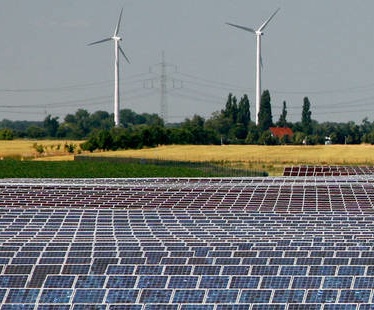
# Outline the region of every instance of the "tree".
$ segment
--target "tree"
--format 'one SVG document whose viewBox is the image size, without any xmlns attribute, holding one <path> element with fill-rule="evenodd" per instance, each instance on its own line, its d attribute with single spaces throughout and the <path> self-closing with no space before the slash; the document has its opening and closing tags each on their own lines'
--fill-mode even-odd
<svg viewBox="0 0 374 310">
<path fill-rule="evenodd" d="M 43 127 L 45 131 L 47 136 L 52 137 L 56 137 L 59 126 L 58 117 L 56 117 L 52 118 L 51 115 L 49 115 L 44 119 L 43 123 Z"/>
<path fill-rule="evenodd" d="M 225 110 L 222 110 L 222 114 L 227 118 L 231 120 L 229 121 L 232 123 L 236 123 L 237 119 L 238 111 L 237 101 L 236 97 L 232 95 L 232 93 L 231 92 L 228 96 L 227 102 L 226 103 Z"/>
<path fill-rule="evenodd" d="M 36 126 L 30 126 L 27 130 L 27 136 L 30 138 L 37 139 L 42 138 L 46 136 L 46 132 L 45 132 L 44 128 L 43 128 Z"/>
<path fill-rule="evenodd" d="M 237 123 L 240 123 L 244 125 L 244 127 L 248 127 L 248 125 L 251 119 L 250 112 L 250 105 L 249 100 L 247 95 L 246 94 L 240 99 L 238 107 L 237 119 Z"/>
<path fill-rule="evenodd" d="M 312 134 L 312 121 L 311 116 L 312 112 L 310 110 L 310 103 L 308 97 L 304 97 L 303 103 L 302 116 L 301 124 L 303 129 L 303 132 L 308 135 Z"/>
<path fill-rule="evenodd" d="M 287 122 L 286 118 L 287 116 L 287 112 L 286 101 L 283 101 L 283 105 L 282 112 L 279 119 L 278 124 L 278 126 L 283 127 L 287 127 Z"/>
<path fill-rule="evenodd" d="M 6 128 L 0 130 L 0 140 L 13 140 L 14 136 L 14 134 L 13 130 Z"/>
<path fill-rule="evenodd" d="M 265 131 L 269 129 L 273 124 L 272 117 L 271 105 L 271 101 L 270 94 L 268 90 L 265 90 L 262 95 L 261 98 L 260 109 L 258 117 L 259 121 L 259 128 L 261 131 Z"/>
</svg>

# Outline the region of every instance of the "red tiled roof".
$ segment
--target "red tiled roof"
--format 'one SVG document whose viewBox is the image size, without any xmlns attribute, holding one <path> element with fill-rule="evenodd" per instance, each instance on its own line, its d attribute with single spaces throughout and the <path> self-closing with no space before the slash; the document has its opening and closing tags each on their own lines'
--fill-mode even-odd
<svg viewBox="0 0 374 310">
<path fill-rule="evenodd" d="M 291 137 L 293 136 L 293 132 L 291 128 L 287 127 L 270 127 L 269 129 L 274 137 L 282 138 L 283 137 L 287 135 L 287 136 Z"/>
</svg>

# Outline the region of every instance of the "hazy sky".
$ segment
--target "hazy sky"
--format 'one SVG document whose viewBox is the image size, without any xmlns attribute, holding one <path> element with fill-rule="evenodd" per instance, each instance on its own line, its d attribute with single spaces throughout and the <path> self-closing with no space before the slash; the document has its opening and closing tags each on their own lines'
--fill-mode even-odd
<svg viewBox="0 0 374 310">
<path fill-rule="evenodd" d="M 312 109 L 312 118 L 318 121 L 353 121 L 360 123 L 365 116 L 374 122 L 374 37 L 373 0 L 352 1 L 348 0 L 165 0 L 2 0 L 0 4 L 0 119 L 23 120 L 43 120 L 46 115 L 59 116 L 61 120 L 68 113 L 75 113 L 80 107 L 91 112 L 99 110 L 113 112 L 114 48 L 112 41 L 94 46 L 86 46 L 91 42 L 113 35 L 120 10 L 124 8 L 120 34 L 123 38 L 122 47 L 132 63 L 127 65 L 121 58 L 121 108 L 129 108 L 137 112 L 160 113 L 160 91 L 161 55 L 164 50 L 167 63 L 167 98 L 169 121 L 180 121 L 197 113 L 207 118 L 214 112 L 224 107 L 228 93 L 231 92 L 239 98 L 246 92 L 250 98 L 252 119 L 254 119 L 255 93 L 255 64 L 256 40 L 254 35 L 225 25 L 227 21 L 257 29 L 278 7 L 282 8 L 268 26 L 262 39 L 263 73 L 263 89 L 270 89 L 274 122 L 279 119 L 283 101 L 287 102 L 289 121 L 300 121 L 303 97 L 308 95 Z"/>
</svg>

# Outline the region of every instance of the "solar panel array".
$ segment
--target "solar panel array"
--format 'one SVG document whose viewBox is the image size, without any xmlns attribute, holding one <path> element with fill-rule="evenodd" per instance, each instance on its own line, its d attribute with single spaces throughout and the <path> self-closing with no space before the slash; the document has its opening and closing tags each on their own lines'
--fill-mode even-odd
<svg viewBox="0 0 374 310">
<path fill-rule="evenodd" d="M 294 178 L 173 179 L 32 180 L 3 180 L 0 184 L 0 309 L 212 309 L 216 310 L 241 309 L 374 309 L 374 179 L 370 176 Z"/>
<path fill-rule="evenodd" d="M 292 166 L 284 168 L 283 176 L 338 176 L 361 175 L 367 175 L 374 174 L 374 166 L 327 166 L 329 165 L 323 166 L 315 166 Z"/>
</svg>

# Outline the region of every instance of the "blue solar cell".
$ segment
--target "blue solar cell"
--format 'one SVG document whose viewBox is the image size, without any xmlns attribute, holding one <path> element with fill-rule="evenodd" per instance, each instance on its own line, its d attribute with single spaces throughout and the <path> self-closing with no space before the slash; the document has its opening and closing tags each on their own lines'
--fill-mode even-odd
<svg viewBox="0 0 374 310">
<path fill-rule="evenodd" d="M 73 303 L 89 303 L 98 304 L 102 303 L 105 295 L 106 291 L 102 289 L 77 289 L 74 296 Z"/>
<path fill-rule="evenodd" d="M 293 276 L 302 275 L 307 275 L 308 267 L 306 266 L 282 266 L 281 268 L 280 275 L 291 275 L 289 276 L 295 275 Z"/>
<path fill-rule="evenodd" d="M 233 265 L 238 266 L 240 263 L 240 258 L 224 257 L 226 258 L 220 257 L 218 258 L 216 258 L 216 264 L 221 265 Z"/>
<path fill-rule="evenodd" d="M 336 290 L 309 290 L 307 296 L 306 302 L 311 303 L 335 303 L 336 299 L 337 299 L 338 291 Z"/>
<path fill-rule="evenodd" d="M 4 304 L 6 305 L 2 305 L 1 309 L 4 310 L 32 310 L 34 309 L 34 305 L 20 304 Z"/>
<path fill-rule="evenodd" d="M 183 305 L 181 306 L 181 310 L 212 310 L 214 309 L 214 305 L 206 305 L 196 304 L 192 304 L 190 305 Z"/>
<path fill-rule="evenodd" d="M 161 264 L 170 265 L 182 265 L 186 263 L 187 259 L 188 258 L 182 257 L 163 257 L 161 261 Z"/>
<path fill-rule="evenodd" d="M 339 298 L 339 302 L 344 303 L 368 303 L 369 301 L 371 291 L 369 290 L 342 290 Z"/>
<path fill-rule="evenodd" d="M 303 277 L 295 276 L 292 285 L 293 290 L 294 289 L 304 289 L 319 288 L 322 280 L 322 277 L 315 277 L 311 276 L 307 277 Z"/>
<path fill-rule="evenodd" d="M 357 305 L 355 304 L 326 304 L 323 309 L 326 310 L 355 310 L 357 309 Z M 359 309 L 361 310 L 361 308 Z"/>
<path fill-rule="evenodd" d="M 291 278 L 292 277 L 280 276 L 264 276 L 262 279 L 261 286 L 259 287 L 266 289 L 288 289 L 290 284 Z"/>
<path fill-rule="evenodd" d="M 321 305 L 315 304 L 292 304 L 288 305 L 288 310 L 322 310 Z M 325 307 L 324 309 L 326 309 Z"/>
<path fill-rule="evenodd" d="M 199 286 L 199 288 L 227 288 L 230 278 L 231 277 L 225 276 L 202 276 Z"/>
<path fill-rule="evenodd" d="M 199 278 L 196 276 L 171 276 L 168 284 L 168 288 L 196 288 Z"/>
<path fill-rule="evenodd" d="M 258 305 L 253 305 L 252 310 L 284 310 L 286 309 L 286 305 L 266 305 L 256 304 Z"/>
<path fill-rule="evenodd" d="M 146 304 L 144 310 L 160 310 L 158 309 L 167 310 L 178 310 L 179 306 L 180 305 L 163 304 Z"/>
<path fill-rule="evenodd" d="M 71 309 L 71 305 L 62 305 L 48 304 L 44 304 L 42 305 L 38 305 L 38 306 L 37 310 L 69 310 Z M 77 305 L 73 307 L 75 308 Z"/>
<path fill-rule="evenodd" d="M 86 276 L 80 275 L 82 276 L 79 276 L 75 285 L 76 288 L 102 288 L 106 279 L 106 277 L 105 276 L 101 276 L 91 275 Z"/>
<path fill-rule="evenodd" d="M 134 273 L 135 267 L 136 266 L 128 265 L 109 265 L 107 269 L 107 274 L 110 275 L 114 275 L 119 274 L 124 275 L 128 274 L 130 275 Z"/>
<path fill-rule="evenodd" d="M 193 274 L 196 275 L 218 275 L 220 274 L 221 266 L 210 265 L 197 265 L 199 266 L 195 266 Z"/>
<path fill-rule="evenodd" d="M 213 264 L 214 260 L 214 258 L 208 257 L 191 257 L 189 258 L 188 259 L 188 264 L 191 265 L 209 265 Z"/>
<path fill-rule="evenodd" d="M 336 270 L 336 266 L 311 266 L 309 271 L 309 275 L 335 275 Z"/>
<path fill-rule="evenodd" d="M 127 305 L 123 304 L 121 305 L 112 305 L 108 308 L 111 310 L 142 310 L 143 305 Z M 92 310 L 94 310 L 93 308 Z"/>
<path fill-rule="evenodd" d="M 202 303 L 204 299 L 205 294 L 205 290 L 176 290 L 174 294 L 173 301 L 171 302 L 176 303 Z"/>
<path fill-rule="evenodd" d="M 279 267 L 279 266 L 272 265 L 274 266 L 268 266 L 265 265 L 261 266 L 253 266 L 251 271 L 251 275 L 277 275 Z"/>
<path fill-rule="evenodd" d="M 137 278 L 136 276 L 124 276 L 116 275 L 114 276 L 109 276 L 109 278 L 106 287 L 109 288 L 131 288 L 135 287 L 136 282 Z"/>
<path fill-rule="evenodd" d="M 191 274 L 192 268 L 192 266 L 184 265 L 170 265 L 166 266 L 164 271 L 163 274 L 166 275 L 187 275 Z"/>
<path fill-rule="evenodd" d="M 75 277 L 73 276 L 53 275 L 49 275 L 46 280 L 44 284 L 44 287 L 47 288 L 71 288 L 75 279 Z"/>
<path fill-rule="evenodd" d="M 75 306 L 74 304 L 73 310 L 106 310 L 107 308 L 107 306 L 106 305 L 92 304 L 76 304 Z M 37 309 L 39 310 L 39 308 Z"/>
<path fill-rule="evenodd" d="M 161 275 L 163 270 L 163 266 L 161 265 L 139 265 L 141 266 L 137 266 L 136 271 L 135 273 L 141 275 Z"/>
<path fill-rule="evenodd" d="M 338 275 L 341 276 L 346 276 L 350 275 L 354 276 L 355 274 L 356 276 L 363 275 L 361 276 L 365 275 L 365 266 L 340 266 L 338 271 Z"/>
<path fill-rule="evenodd" d="M 233 276 L 230 284 L 230 288 L 257 288 L 259 284 L 260 278 L 261 277 L 245 276 Z"/>
<path fill-rule="evenodd" d="M 167 276 L 152 276 L 148 275 L 150 276 L 140 276 L 139 279 L 137 286 L 139 288 L 164 288 L 166 284 L 167 280 Z"/>
<path fill-rule="evenodd" d="M 78 265 L 72 264 L 67 264 L 69 265 L 64 265 L 62 273 L 65 274 L 70 274 L 74 275 L 76 274 L 80 275 L 88 274 L 90 269 L 90 265 L 86 265 L 76 264 Z"/>
<path fill-rule="evenodd" d="M 232 290 L 209 290 L 208 293 L 205 303 L 214 303 L 216 304 L 221 303 L 235 303 L 238 295 L 239 290 L 234 290 L 230 289 Z"/>
<path fill-rule="evenodd" d="M 352 281 L 352 277 L 326 277 L 324 281 L 323 288 L 334 288 L 339 289 L 350 288 L 351 286 Z"/>
<path fill-rule="evenodd" d="M 60 304 L 58 303 L 66 304 L 70 303 L 70 300 L 73 294 L 73 290 L 69 289 L 44 289 L 42 292 L 39 302 L 39 303 L 43 304 L 44 303 L 51 303 Z"/>
<path fill-rule="evenodd" d="M 364 288 L 373 289 L 374 287 L 374 277 L 356 277 L 355 284 L 354 283 L 354 288 Z"/>
<path fill-rule="evenodd" d="M 0 304 L 1 304 L 4 297 L 6 293 L 6 289 L 0 289 Z"/>
<path fill-rule="evenodd" d="M 145 264 L 146 260 L 146 258 L 142 257 L 124 257 L 126 258 L 121 258 L 121 264 L 124 265 L 138 265 Z"/>
<path fill-rule="evenodd" d="M 29 303 L 35 303 L 37 299 L 39 293 L 39 289 L 11 289 L 8 294 L 6 299 L 6 303 L 18 303 L 22 304 Z"/>
<path fill-rule="evenodd" d="M 248 275 L 250 268 L 250 266 L 244 266 L 236 265 L 234 266 L 223 266 L 223 269 L 222 274 L 225 275 Z"/>
<path fill-rule="evenodd" d="M 374 258 L 370 257 L 368 258 L 364 258 L 364 257 L 362 258 L 352 258 L 350 264 L 353 265 L 369 265 L 373 266 L 374 264 Z"/>
<path fill-rule="evenodd" d="M 270 302 L 270 298 L 272 291 L 270 290 L 242 290 L 242 292 L 240 298 L 240 303 L 268 303 Z"/>
<path fill-rule="evenodd" d="M 140 290 L 125 289 L 127 290 L 114 289 L 116 290 L 109 290 L 106 299 L 106 303 L 112 304 L 121 303 L 128 303 L 135 304 L 139 291 Z"/>
<path fill-rule="evenodd" d="M 163 289 L 159 290 L 155 289 L 143 289 L 140 298 L 140 302 L 143 303 L 168 303 L 170 299 L 172 294 L 172 290 L 167 290 Z"/>
<path fill-rule="evenodd" d="M 304 290 L 276 290 L 275 289 L 273 298 L 272 303 L 277 303 L 296 304 L 300 304 L 303 302 L 304 296 Z"/>
<path fill-rule="evenodd" d="M 27 258 L 13 258 L 11 263 L 15 265 L 17 264 L 24 265 L 32 265 L 36 263 L 38 259 L 39 258 L 31 258 L 25 257 Z M 6 264 L 9 262 L 4 263 L 0 258 L 0 264 Z"/>
<path fill-rule="evenodd" d="M 247 310 L 251 308 L 251 305 L 249 304 L 235 304 L 237 305 L 231 304 L 218 304 L 216 309 L 219 310 Z"/>
<path fill-rule="evenodd" d="M 0 288 L 20 288 L 25 287 L 26 282 L 28 278 L 28 276 L 26 275 L 0 275 Z"/>
</svg>

